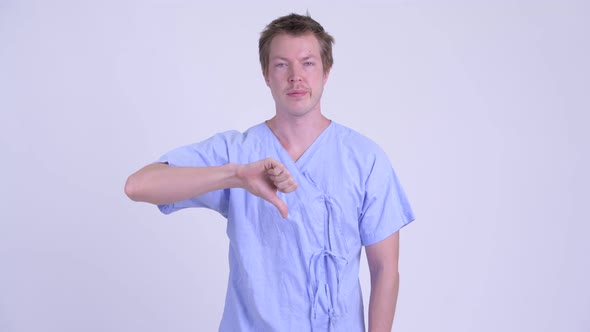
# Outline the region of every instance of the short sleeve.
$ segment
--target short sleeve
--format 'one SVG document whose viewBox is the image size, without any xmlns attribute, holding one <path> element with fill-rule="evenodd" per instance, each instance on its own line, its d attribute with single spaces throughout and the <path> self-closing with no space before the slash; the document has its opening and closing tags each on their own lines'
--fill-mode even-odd
<svg viewBox="0 0 590 332">
<path fill-rule="evenodd" d="M 234 148 L 235 144 L 239 139 L 240 133 L 236 131 L 228 131 L 230 132 L 221 133 L 201 142 L 177 148 L 165 154 L 159 158 L 157 162 L 166 163 L 174 167 L 202 167 L 219 166 L 224 165 L 230 162 L 230 151 Z M 169 214 L 178 210 L 191 207 L 205 207 L 216 211 L 226 217 L 229 201 L 229 189 L 210 192 L 185 200 L 169 204 L 157 205 L 162 213 Z"/>
<path fill-rule="evenodd" d="M 386 238 L 414 220 L 414 215 L 404 191 L 394 170 L 389 161 L 384 153 L 378 153 L 375 159 L 370 173 L 365 186 L 365 195 L 359 225 L 361 241 L 364 246 L 370 245 L 378 242 Z"/>
</svg>

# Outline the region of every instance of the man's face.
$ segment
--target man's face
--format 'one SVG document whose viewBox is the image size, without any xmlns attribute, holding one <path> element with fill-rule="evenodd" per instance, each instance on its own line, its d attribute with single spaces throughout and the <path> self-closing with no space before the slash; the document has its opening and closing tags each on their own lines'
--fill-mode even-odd
<svg viewBox="0 0 590 332">
<path fill-rule="evenodd" d="M 270 45 L 268 71 L 265 77 L 266 84 L 271 90 L 276 106 L 277 115 L 284 115 L 300 117 L 312 112 L 320 112 L 320 101 L 324 86 L 328 78 L 328 73 L 324 74 L 324 70 L 321 58 L 320 44 L 312 33 L 299 36 L 280 34 L 273 38 Z"/>
</svg>

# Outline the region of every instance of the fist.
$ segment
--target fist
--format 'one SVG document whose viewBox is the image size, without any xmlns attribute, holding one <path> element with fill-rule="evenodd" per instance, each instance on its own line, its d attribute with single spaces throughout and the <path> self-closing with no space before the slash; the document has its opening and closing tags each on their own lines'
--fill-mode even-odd
<svg viewBox="0 0 590 332">
<path fill-rule="evenodd" d="M 239 178 L 243 188 L 247 190 L 252 194 L 257 196 L 273 204 L 279 211 L 282 217 L 285 218 L 288 216 L 288 207 L 277 195 L 277 191 L 284 193 L 290 193 L 297 189 L 298 184 L 292 177 L 287 168 L 279 162 L 271 158 L 267 158 L 253 163 L 239 165 L 237 171 L 237 177 Z"/>
</svg>

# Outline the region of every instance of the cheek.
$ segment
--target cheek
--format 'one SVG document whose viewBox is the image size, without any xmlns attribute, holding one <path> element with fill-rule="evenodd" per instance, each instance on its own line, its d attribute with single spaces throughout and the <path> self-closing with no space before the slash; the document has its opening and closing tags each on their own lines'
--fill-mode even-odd
<svg viewBox="0 0 590 332">
<path fill-rule="evenodd" d="M 325 75 L 321 74 L 314 76 L 313 81 L 315 86 L 322 87 L 326 82 L 327 78 Z"/>
<path fill-rule="evenodd" d="M 271 80 L 269 84 L 269 86 L 272 90 L 276 90 L 280 88 L 280 85 L 277 80 Z"/>
<path fill-rule="evenodd" d="M 269 79 L 268 77 L 267 81 L 270 85 L 271 86 L 277 86 L 282 80 L 280 73 L 274 73 L 270 74 Z"/>
</svg>

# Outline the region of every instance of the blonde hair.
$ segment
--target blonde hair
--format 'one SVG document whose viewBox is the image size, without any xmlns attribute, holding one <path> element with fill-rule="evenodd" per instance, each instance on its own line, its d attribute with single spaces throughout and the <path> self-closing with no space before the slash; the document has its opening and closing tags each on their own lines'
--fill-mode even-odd
<svg viewBox="0 0 590 332">
<path fill-rule="evenodd" d="M 273 38 L 281 34 L 286 34 L 298 36 L 311 33 L 316 37 L 319 42 L 321 50 L 321 57 L 324 73 L 328 73 L 333 65 L 332 45 L 336 42 L 333 37 L 325 31 L 323 27 L 316 21 L 312 19 L 309 15 L 300 15 L 292 13 L 288 15 L 280 17 L 272 21 L 262 32 L 259 41 L 259 55 L 260 63 L 265 76 L 268 72 L 270 45 Z"/>
</svg>

